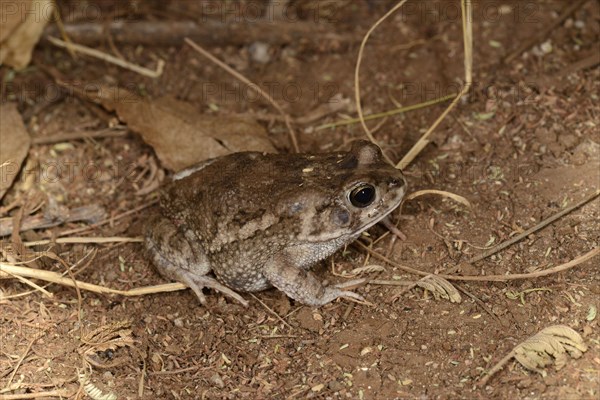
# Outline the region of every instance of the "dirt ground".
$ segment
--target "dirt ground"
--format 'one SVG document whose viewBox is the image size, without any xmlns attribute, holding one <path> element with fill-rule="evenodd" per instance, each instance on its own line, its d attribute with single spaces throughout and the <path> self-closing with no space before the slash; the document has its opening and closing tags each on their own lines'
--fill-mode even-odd
<svg viewBox="0 0 600 400">
<path fill-rule="evenodd" d="M 598 257 L 567 271 L 540 278 L 499 282 L 455 282 L 463 301 L 454 304 L 418 287 L 368 284 L 357 289 L 374 307 L 341 300 L 315 310 L 294 302 L 275 289 L 245 296 L 251 303 L 247 309 L 210 290 L 205 308 L 189 290 L 134 297 L 103 295 L 54 284 L 46 287 L 52 299 L 15 278 L 0 280 L 0 399 L 33 398 L 36 392 L 49 392 L 48 398 L 81 398 L 77 374 L 86 372 L 89 383 L 122 399 L 171 399 L 257 399 L 278 398 L 355 399 L 598 399 L 600 395 L 600 331 L 594 311 L 600 306 L 600 265 Z M 392 241 L 384 226 L 376 226 L 361 240 L 364 244 L 385 235 L 372 249 L 404 265 L 427 272 L 450 272 L 461 275 L 499 275 L 537 272 L 568 262 L 600 245 L 600 204 L 596 199 L 492 256 L 472 264 L 465 261 L 593 194 L 600 186 L 600 70 L 597 65 L 577 69 L 577 62 L 598 52 L 600 12 L 598 3 L 590 0 L 538 42 L 506 62 L 502 60 L 557 19 L 566 1 L 476 1 L 474 7 L 474 87 L 434 132 L 429 145 L 405 171 L 411 190 L 434 189 L 456 193 L 471 201 L 471 209 L 442 196 L 428 195 L 409 201 L 391 217 L 408 239 Z M 242 84 L 187 46 L 113 43 L 103 36 L 94 47 L 113 54 L 112 45 L 128 60 L 146 66 L 166 60 L 165 74 L 154 80 L 84 56 L 72 59 L 67 52 L 41 41 L 29 68 L 17 73 L 2 66 L 2 102 L 15 101 L 33 140 L 26 169 L 1 203 L 2 217 L 12 217 L 23 207 L 50 198 L 69 208 L 96 203 L 108 211 L 109 223 L 92 227 L 80 221 L 21 233 L 22 241 L 75 236 L 138 237 L 155 196 L 154 186 L 161 177 L 153 149 L 132 131 L 115 137 L 47 142 L 59 134 L 100 132 L 118 124 L 116 115 L 57 86 L 55 71 L 74 85 L 100 83 L 132 88 L 149 98 L 170 95 L 191 104 L 199 114 L 256 113 L 278 114 L 268 103 L 249 95 Z M 282 31 L 263 55 L 261 44 L 229 40 L 228 45 L 206 45 L 206 49 L 270 92 L 292 117 L 304 117 L 320 105 L 354 98 L 354 68 L 360 40 L 370 26 L 396 3 L 388 1 L 341 1 L 292 1 L 286 24 L 316 23 L 322 28 L 303 41 Z M 454 94 L 464 78 L 460 7 L 454 1 L 411 2 L 379 26 L 366 47 L 360 76 L 365 115 Z M 215 9 L 215 2 L 59 2 L 64 21 L 101 23 L 116 19 L 150 21 L 258 21 L 251 12 L 265 11 L 265 1 L 223 2 Z M 164 283 L 145 256 L 139 243 L 55 244 L 49 249 L 75 268 L 78 280 L 122 290 Z M 568 358 L 563 368 L 546 367 L 546 376 L 527 370 L 512 359 L 483 386 L 480 378 L 518 344 L 547 326 L 568 325 L 582 336 L 589 349 L 578 359 Z M 447 103 L 368 122 L 387 155 L 397 162 L 443 111 Z M 365 135 L 359 124 L 319 130 L 318 126 L 356 113 L 351 106 L 296 127 L 301 151 L 331 151 Z M 346 278 L 331 275 L 366 265 L 384 267 L 364 277 L 400 283 L 420 278 L 371 257 L 355 244 L 315 268 L 322 279 L 337 283 Z M 291 151 L 286 125 L 275 118 L 261 121 L 279 152 Z M 54 259 L 42 256 L 31 266 L 64 273 L 64 266 Z M 87 360 L 96 366 L 86 370 L 81 356 L 89 349 Z"/>
</svg>

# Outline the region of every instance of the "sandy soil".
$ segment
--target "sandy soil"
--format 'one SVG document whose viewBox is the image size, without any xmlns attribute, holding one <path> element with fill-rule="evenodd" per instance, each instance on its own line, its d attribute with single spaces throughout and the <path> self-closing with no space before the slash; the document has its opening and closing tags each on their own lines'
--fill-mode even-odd
<svg viewBox="0 0 600 400">
<path fill-rule="evenodd" d="M 15 297 L 32 289 L 16 279 L 0 280 L 0 391 L 10 382 L 16 389 L 4 393 L 32 399 L 35 392 L 56 391 L 76 399 L 77 373 L 85 371 L 82 353 L 97 364 L 88 372 L 91 384 L 122 399 L 134 399 L 142 389 L 144 399 L 259 399 L 266 398 L 379 399 L 515 398 L 526 399 L 597 399 L 600 392 L 600 331 L 592 310 L 599 308 L 600 274 L 598 257 L 566 272 L 541 278 L 499 282 L 455 282 L 463 301 L 454 304 L 420 288 L 370 284 L 357 289 L 374 307 L 341 301 L 316 309 L 295 303 L 274 289 L 250 296 L 247 310 L 214 292 L 207 293 L 208 305 L 202 308 L 190 290 L 127 298 L 49 284 L 50 299 L 38 291 Z M 374 250 L 404 265 L 427 272 L 451 272 L 464 275 L 498 275 L 536 272 L 565 263 L 600 245 L 599 203 L 597 199 L 487 259 L 470 264 L 465 261 L 592 194 L 600 187 L 600 71 L 598 66 L 571 71 L 569 67 L 599 50 L 599 4 L 590 0 L 540 42 L 504 64 L 501 60 L 556 19 L 565 5 L 561 2 L 481 1 L 474 7 L 474 88 L 436 130 L 429 145 L 405 171 L 412 191 L 432 188 L 457 193 L 471 201 L 472 209 L 432 194 L 408 202 L 392 216 L 409 239 L 395 242 L 381 225 L 369 230 Z M 16 74 L 2 66 L 2 101 L 16 101 L 33 140 L 71 132 L 95 132 L 117 123 L 115 115 L 66 91 L 59 95 L 52 71 L 57 71 L 74 85 L 101 83 L 132 88 L 151 98 L 168 94 L 191 104 L 199 113 L 260 112 L 278 115 L 269 105 L 248 93 L 236 80 L 186 46 L 115 45 L 126 59 L 151 66 L 159 57 L 167 62 L 165 74 L 156 81 L 85 57 L 73 58 L 47 43 L 38 45 L 32 66 Z M 30 210 L 42 199 L 50 197 L 66 207 L 101 204 L 115 220 L 80 233 L 67 233 L 87 224 L 73 223 L 22 233 L 23 242 L 62 236 L 139 236 L 149 208 L 123 215 L 155 199 L 154 191 L 139 191 L 157 183 L 155 152 L 133 132 L 122 136 L 32 145 L 27 170 L 0 205 L 4 207 L 17 200 L 17 208 L 2 208 L 4 216 L 13 216 L 22 207 Z M 248 43 L 206 47 L 254 82 L 271 88 L 273 96 L 294 118 L 306 115 L 335 94 L 352 100 L 354 66 L 362 34 L 395 3 L 387 1 L 324 2 L 298 1 L 289 25 L 317 21 L 326 33 L 339 35 L 339 39 L 318 39 L 316 47 L 299 40 L 269 48 L 267 64 L 253 60 Z M 455 2 L 415 2 L 383 23 L 366 46 L 361 78 L 364 113 L 380 112 L 436 98 L 454 92 L 463 78 L 461 24 Z M 50 251 L 76 267 L 78 280 L 124 290 L 163 282 L 137 243 L 54 245 Z M 481 387 L 481 377 L 516 345 L 549 325 L 568 325 L 582 336 L 589 349 L 580 359 L 568 358 L 563 368 L 546 367 L 546 376 L 527 370 L 513 360 Z M 131 3 L 105 1 L 95 8 L 104 19 L 124 18 L 155 21 L 218 20 L 224 15 L 200 2 Z M 442 104 L 368 123 L 388 155 L 398 161 L 446 106 Z M 318 131 L 314 127 L 354 113 L 350 108 L 296 128 L 302 151 L 328 151 L 365 135 L 358 124 Z M 369 256 L 355 244 L 333 256 L 336 273 L 365 265 L 381 265 L 385 270 L 364 276 L 387 281 L 414 281 L 419 278 Z M 291 151 L 285 124 L 275 120 L 262 121 L 280 152 Z M 60 2 L 67 23 L 86 20 L 80 2 Z M 64 273 L 64 265 L 42 256 L 33 266 Z M 320 277 L 337 283 L 329 260 L 316 267 Z M 227 18 L 250 18 L 242 6 L 227 12 Z M 95 47 L 111 53 L 107 39 Z M 95 328 L 107 333 L 88 336 Z M 3 244 L 5 259 L 10 237 Z"/>
</svg>

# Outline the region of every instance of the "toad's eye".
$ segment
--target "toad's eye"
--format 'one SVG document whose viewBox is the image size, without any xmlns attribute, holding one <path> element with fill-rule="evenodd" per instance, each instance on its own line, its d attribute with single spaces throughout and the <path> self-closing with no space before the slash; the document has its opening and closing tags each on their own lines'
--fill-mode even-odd
<svg viewBox="0 0 600 400">
<path fill-rule="evenodd" d="M 372 185 L 368 184 L 361 184 L 350 192 L 349 197 L 351 203 L 355 206 L 361 208 L 367 207 L 369 205 L 374 201 L 376 193 L 375 189 Z"/>
</svg>

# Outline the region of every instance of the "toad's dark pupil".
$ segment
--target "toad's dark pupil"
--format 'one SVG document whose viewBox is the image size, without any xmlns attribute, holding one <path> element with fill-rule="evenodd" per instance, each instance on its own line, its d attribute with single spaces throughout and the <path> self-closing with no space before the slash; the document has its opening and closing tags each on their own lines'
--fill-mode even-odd
<svg viewBox="0 0 600 400">
<path fill-rule="evenodd" d="M 370 185 L 366 184 L 358 187 L 352 190 L 350 194 L 350 200 L 353 205 L 357 207 L 363 208 L 368 206 L 374 201 L 375 197 L 375 188 Z"/>
</svg>

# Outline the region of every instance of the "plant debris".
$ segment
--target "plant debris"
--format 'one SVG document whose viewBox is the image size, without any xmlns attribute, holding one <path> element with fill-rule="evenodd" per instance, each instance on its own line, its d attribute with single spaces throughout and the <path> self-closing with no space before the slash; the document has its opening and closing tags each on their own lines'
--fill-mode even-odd
<svg viewBox="0 0 600 400">
<path fill-rule="evenodd" d="M 452 303 L 461 303 L 462 299 L 461 295 L 458 291 L 450 282 L 443 278 L 435 275 L 431 275 L 423 278 L 414 283 L 418 286 L 432 293 L 436 299 L 442 298 L 448 300 Z"/>
<path fill-rule="evenodd" d="M 545 377 L 548 373 L 543 369 L 554 362 L 556 370 L 559 370 L 565 366 L 568 360 L 567 354 L 576 359 L 581 357 L 588 348 L 579 334 L 570 327 L 562 325 L 555 325 L 546 328 L 517 345 L 510 353 L 499 362 L 493 366 L 482 380 L 480 384 L 481 386 L 485 385 L 491 376 L 498 371 L 513 357 L 524 367 L 530 370 L 538 373 Z"/>
<path fill-rule="evenodd" d="M 31 139 L 24 125 L 15 103 L 6 103 L 0 105 L 0 201 L 11 186 L 14 180 L 20 172 L 22 164 L 29 150 Z"/>
</svg>

